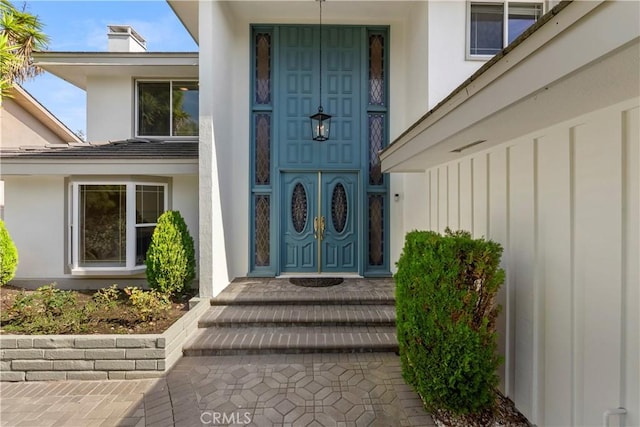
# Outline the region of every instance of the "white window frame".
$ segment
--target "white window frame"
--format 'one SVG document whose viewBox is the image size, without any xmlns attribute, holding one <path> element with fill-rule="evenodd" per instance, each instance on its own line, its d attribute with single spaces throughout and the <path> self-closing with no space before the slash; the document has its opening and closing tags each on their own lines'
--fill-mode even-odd
<svg viewBox="0 0 640 427">
<path fill-rule="evenodd" d="M 194 82 L 199 83 L 199 79 L 187 78 L 172 78 L 170 79 L 139 79 L 135 80 L 134 109 L 134 134 L 136 138 L 153 139 L 160 139 L 164 140 L 168 139 L 185 140 L 198 140 L 199 135 L 185 136 L 176 136 L 172 135 L 160 136 L 151 136 L 139 134 L 139 83 L 170 83 L 170 105 L 173 105 L 173 82 Z M 173 109 L 169 108 L 170 133 L 173 133 Z"/>
<path fill-rule="evenodd" d="M 72 180 L 69 184 L 69 198 L 70 202 L 68 232 L 69 243 L 68 252 L 71 274 L 76 276 L 99 275 L 134 275 L 146 272 L 146 265 L 136 265 L 136 231 L 138 225 L 148 226 L 151 224 L 136 224 L 136 189 L 138 185 L 155 186 L 161 186 L 164 190 L 164 213 L 169 209 L 169 184 L 158 180 L 120 179 L 102 179 L 98 180 L 84 179 Z M 96 267 L 81 266 L 79 262 L 80 255 L 79 251 L 80 231 L 76 224 L 80 224 L 80 188 L 84 185 L 126 185 L 126 261 L 125 266 L 109 267 L 104 266 Z"/>
<path fill-rule="evenodd" d="M 509 44 L 508 41 L 509 30 L 508 26 L 509 16 L 509 6 L 511 3 L 538 4 L 542 5 L 541 17 L 546 13 L 546 5 L 544 0 L 507 0 L 503 1 L 479 0 L 466 1 L 466 36 L 465 59 L 473 61 L 476 60 L 485 61 L 491 59 L 494 55 L 478 55 L 470 53 L 471 47 L 471 4 L 482 4 L 487 5 L 502 6 L 503 10 L 503 49 Z"/>
</svg>

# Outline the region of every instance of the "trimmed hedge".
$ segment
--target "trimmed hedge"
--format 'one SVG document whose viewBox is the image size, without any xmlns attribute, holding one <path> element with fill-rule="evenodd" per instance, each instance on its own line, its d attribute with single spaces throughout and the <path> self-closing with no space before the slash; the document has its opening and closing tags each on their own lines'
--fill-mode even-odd
<svg viewBox="0 0 640 427">
<path fill-rule="evenodd" d="M 500 307 L 495 307 L 494 298 L 504 279 L 504 271 L 498 268 L 503 248 L 498 243 L 481 239 L 472 239 L 470 233 L 462 231 L 452 232 L 448 228 L 444 236 L 434 232 L 416 231 L 407 234 L 404 248 L 397 265 L 396 284 L 397 329 L 403 377 L 421 396 L 427 409 L 431 411 L 445 410 L 457 415 L 473 414 L 495 405 L 495 389 L 499 381 L 497 370 L 503 359 L 496 353 L 495 323 Z"/>
<path fill-rule="evenodd" d="M 193 239 L 189 233 L 186 223 L 178 211 L 167 211 L 161 215 L 155 228 L 149 248 L 146 255 L 146 277 L 151 288 L 165 294 L 175 295 L 184 293 L 189 287 L 195 276 L 195 252 Z"/>
<path fill-rule="evenodd" d="M 18 263 L 18 251 L 7 230 L 4 221 L 0 219 L 0 286 L 3 286 L 14 278 Z"/>
</svg>

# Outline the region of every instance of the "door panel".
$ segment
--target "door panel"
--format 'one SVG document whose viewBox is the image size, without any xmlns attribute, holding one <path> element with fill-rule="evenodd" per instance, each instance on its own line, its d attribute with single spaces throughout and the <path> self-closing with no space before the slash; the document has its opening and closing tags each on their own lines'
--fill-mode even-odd
<svg viewBox="0 0 640 427">
<path fill-rule="evenodd" d="M 357 173 L 331 173 L 323 173 L 321 186 L 322 190 L 322 206 L 321 213 L 325 218 L 325 234 L 322 243 L 322 270 L 328 272 L 356 272 L 358 267 L 357 258 L 357 233 L 356 218 L 358 218 L 357 205 Z"/>
<path fill-rule="evenodd" d="M 282 194 L 281 199 L 283 203 L 281 207 L 282 246 L 282 270 L 292 272 L 318 272 L 317 255 L 317 243 L 314 237 L 313 220 L 317 211 L 317 173 L 303 173 L 285 173 L 282 177 Z"/>
</svg>

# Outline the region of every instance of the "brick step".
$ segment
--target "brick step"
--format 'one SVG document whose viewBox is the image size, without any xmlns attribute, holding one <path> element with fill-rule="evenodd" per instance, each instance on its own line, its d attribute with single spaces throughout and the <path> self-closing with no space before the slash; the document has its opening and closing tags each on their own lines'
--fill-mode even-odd
<svg viewBox="0 0 640 427">
<path fill-rule="evenodd" d="M 351 292 L 333 293 L 335 292 L 319 293 L 311 292 L 307 293 L 295 292 L 273 292 L 271 293 L 245 293 L 241 294 L 223 293 L 210 300 L 212 306 L 251 305 L 292 305 L 303 306 L 323 304 L 324 305 L 387 305 L 391 306 L 395 305 L 395 297 L 393 292 L 362 292 L 364 293 Z"/>
<path fill-rule="evenodd" d="M 396 337 L 396 329 L 392 326 L 350 326 L 346 327 L 324 326 L 312 327 L 290 327 L 264 328 L 260 327 L 242 328 L 203 328 L 185 346 L 183 352 L 185 356 L 245 355 L 250 354 L 281 354 L 324 353 L 397 352 L 398 348 Z"/>
<path fill-rule="evenodd" d="M 215 306 L 208 309 L 200 319 L 198 324 L 199 328 L 218 327 L 247 327 L 260 326 L 264 327 L 293 326 L 356 326 L 379 325 L 394 326 L 396 315 L 394 305 L 324 305 L 302 306 L 280 305 L 248 306 L 234 305 L 232 306 Z"/>
</svg>

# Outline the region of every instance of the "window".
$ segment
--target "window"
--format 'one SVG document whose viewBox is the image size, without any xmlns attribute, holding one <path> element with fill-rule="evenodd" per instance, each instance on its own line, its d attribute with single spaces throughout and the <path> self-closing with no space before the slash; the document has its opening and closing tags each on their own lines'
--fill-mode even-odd
<svg viewBox="0 0 640 427">
<path fill-rule="evenodd" d="M 160 137 L 197 136 L 199 123 L 199 86 L 197 81 L 139 81 L 137 85 L 137 136 L 146 137 Z"/>
<path fill-rule="evenodd" d="M 468 12 L 469 19 L 468 34 L 468 53 L 471 58 L 484 58 L 495 55 L 514 40 L 541 17 L 543 10 L 543 3 L 508 2 L 502 3 L 469 3 Z"/>
<path fill-rule="evenodd" d="M 167 209 L 167 194 L 168 184 L 147 182 L 87 182 L 77 181 L 70 184 L 69 246 L 72 274 L 135 272 L 143 272 L 145 265 L 145 258 L 158 217 Z"/>
</svg>

